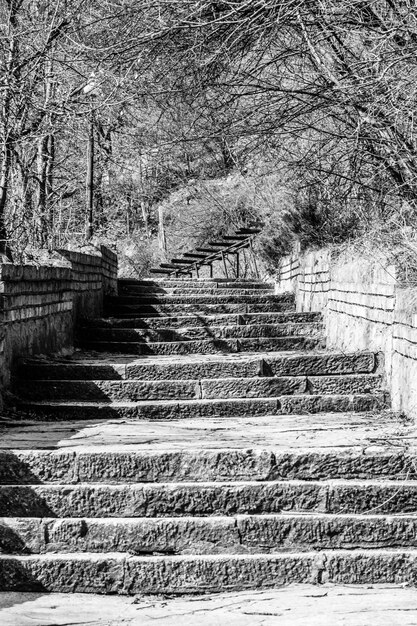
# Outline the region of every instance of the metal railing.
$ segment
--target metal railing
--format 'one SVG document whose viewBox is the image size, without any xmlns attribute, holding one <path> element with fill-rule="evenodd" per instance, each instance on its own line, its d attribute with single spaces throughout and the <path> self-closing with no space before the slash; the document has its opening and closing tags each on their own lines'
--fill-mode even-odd
<svg viewBox="0 0 417 626">
<path fill-rule="evenodd" d="M 192 252 L 185 253 L 179 258 L 173 258 L 170 263 L 161 263 L 159 267 L 150 269 L 150 273 L 155 274 L 173 275 L 177 277 L 184 275 L 192 276 L 193 271 L 195 271 L 198 279 L 200 269 L 205 266 L 209 266 L 211 279 L 213 276 L 213 263 L 216 261 L 222 261 L 224 265 L 224 270 L 227 278 L 228 276 L 226 262 L 226 258 L 230 255 L 234 255 L 236 260 L 236 264 L 235 268 L 236 278 L 239 278 L 240 272 L 240 252 L 248 248 L 252 248 L 252 242 L 254 237 L 262 231 L 260 225 L 257 225 L 238 229 L 234 234 L 222 236 L 219 240 L 207 242 L 210 247 L 198 247 Z"/>
</svg>

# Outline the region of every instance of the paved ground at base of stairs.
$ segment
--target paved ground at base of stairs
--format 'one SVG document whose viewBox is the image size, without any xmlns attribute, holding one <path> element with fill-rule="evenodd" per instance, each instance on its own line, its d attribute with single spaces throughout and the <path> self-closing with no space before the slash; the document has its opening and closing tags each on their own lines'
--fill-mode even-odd
<svg viewBox="0 0 417 626">
<path fill-rule="evenodd" d="M 415 626 L 417 622 L 417 589 L 390 585 L 360 586 L 338 586 L 328 585 L 318 586 L 300 585 L 272 590 L 235 592 L 215 595 L 170 598 L 158 597 L 131 597 L 72 594 L 0 593 L 0 622 L 2 626 L 140 626 L 151 624 L 213 626 L 219 625 L 236 626 L 270 625 L 291 626 L 386 626 Z"/>
</svg>

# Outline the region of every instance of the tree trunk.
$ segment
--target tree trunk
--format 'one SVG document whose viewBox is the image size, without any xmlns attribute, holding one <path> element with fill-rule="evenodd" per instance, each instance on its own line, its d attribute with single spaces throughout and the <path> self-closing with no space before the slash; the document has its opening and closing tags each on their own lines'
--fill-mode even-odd
<svg viewBox="0 0 417 626">
<path fill-rule="evenodd" d="M 142 218 L 143 218 L 146 236 L 149 238 L 150 237 L 149 226 L 149 216 L 148 211 L 149 211 L 148 207 L 148 203 L 142 197 L 141 204 Z M 162 224 L 162 229 L 163 227 L 163 222 Z"/>
<path fill-rule="evenodd" d="M 50 205 L 53 180 L 54 138 L 50 131 L 39 139 L 38 146 L 38 213 L 37 218 L 38 226 L 37 239 L 40 247 L 46 247 L 50 233 L 49 229 L 50 223 Z M 45 83 L 44 100 L 44 109 L 48 109 L 52 96 L 53 98 L 54 84 L 52 79 L 53 65 L 51 59 L 47 58 L 45 61 L 43 70 Z M 50 128 L 52 128 L 53 118 L 51 113 L 46 116 L 46 121 Z"/>
<path fill-rule="evenodd" d="M 9 143 L 6 137 L 3 143 L 2 148 L 0 178 L 0 256 L 2 261 L 4 257 L 10 258 L 10 251 L 7 242 L 7 232 L 5 220 L 6 202 L 7 200 L 9 177 L 11 162 L 11 152 Z"/>
<path fill-rule="evenodd" d="M 39 139 L 38 144 L 37 171 L 38 189 L 37 212 L 37 241 L 40 247 L 44 247 L 47 237 L 47 172 L 48 150 L 48 145 L 49 137 L 47 135 Z"/>
<path fill-rule="evenodd" d="M 163 251 L 164 255 L 165 259 L 166 257 L 166 250 L 167 252 L 166 239 L 164 225 L 164 217 L 163 208 L 159 206 L 158 213 L 159 217 L 158 238 L 159 248 Z"/>
<path fill-rule="evenodd" d="M 50 244 L 53 245 L 54 231 L 54 213 L 53 194 L 55 155 L 55 136 L 49 133 L 48 140 L 48 159 L 46 169 L 46 188 L 47 210 L 47 220 L 48 222 L 47 227 L 50 237 Z"/>
<path fill-rule="evenodd" d="M 1 103 L 1 113 L 2 133 L 1 139 L 0 194 L 0 257 L 12 258 L 7 241 L 6 210 L 12 154 L 12 131 L 9 126 L 10 122 L 10 112 L 13 84 L 13 72 L 16 55 L 16 41 L 15 37 L 16 19 L 18 7 L 14 2 L 9 2 L 8 36 L 9 40 L 7 58 L 7 63 L 4 69 L 4 74 Z"/>
</svg>

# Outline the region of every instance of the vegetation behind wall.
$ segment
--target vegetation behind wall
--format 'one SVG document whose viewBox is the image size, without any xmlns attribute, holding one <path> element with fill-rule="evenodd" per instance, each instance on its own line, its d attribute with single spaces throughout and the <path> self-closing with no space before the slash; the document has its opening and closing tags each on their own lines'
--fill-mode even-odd
<svg viewBox="0 0 417 626">
<path fill-rule="evenodd" d="M 385 248 L 391 232 L 412 258 L 415 250 L 417 179 L 417 138 L 415 125 L 417 70 L 417 12 L 413 2 L 334 0 L 311 2 L 263 0 L 200 0 L 118 0 L 102 3 L 97 0 L 55 1 L 6 0 L 0 10 L 0 252 L 22 261 L 35 249 L 85 243 L 89 213 L 86 189 L 89 154 L 94 143 L 93 202 L 93 230 L 103 241 L 133 253 L 125 264 L 142 269 L 158 259 L 215 235 L 219 229 L 242 223 L 249 215 L 266 223 L 259 251 L 272 266 L 297 238 L 304 247 L 338 244 L 372 234 L 371 240 Z"/>
</svg>

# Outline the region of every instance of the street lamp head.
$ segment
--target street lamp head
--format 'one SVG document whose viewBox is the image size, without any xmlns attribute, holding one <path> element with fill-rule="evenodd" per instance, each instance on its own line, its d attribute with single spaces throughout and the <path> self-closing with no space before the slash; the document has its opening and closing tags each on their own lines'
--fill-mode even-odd
<svg viewBox="0 0 417 626">
<path fill-rule="evenodd" d="M 84 95 L 88 95 L 89 96 L 94 97 L 98 96 L 100 92 L 99 81 L 94 71 L 92 73 L 89 78 L 87 84 L 83 87 L 82 91 Z"/>
</svg>

